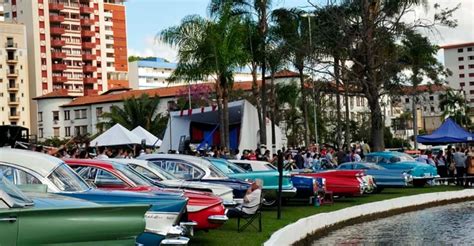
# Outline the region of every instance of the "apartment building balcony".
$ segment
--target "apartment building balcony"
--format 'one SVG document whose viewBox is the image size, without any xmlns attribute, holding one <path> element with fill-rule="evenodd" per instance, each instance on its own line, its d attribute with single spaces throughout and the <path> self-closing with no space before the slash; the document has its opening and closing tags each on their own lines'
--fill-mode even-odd
<svg viewBox="0 0 474 246">
<path fill-rule="evenodd" d="M 7 77 L 11 78 L 15 78 L 18 77 L 18 70 L 16 69 L 7 69 Z"/>
<path fill-rule="evenodd" d="M 14 113 L 9 113 L 9 120 L 19 120 L 20 118 L 20 113 L 18 112 Z"/>
<path fill-rule="evenodd" d="M 65 59 L 67 56 L 65 52 L 55 51 L 54 50 L 51 54 L 52 59 Z"/>
<path fill-rule="evenodd" d="M 49 19 L 51 23 L 59 23 L 64 22 L 65 17 L 60 15 L 50 15 Z"/>
<path fill-rule="evenodd" d="M 15 98 L 17 97 L 13 98 L 9 98 L 8 103 L 10 106 L 15 106 L 19 105 L 20 101 L 19 103 L 19 98 Z"/>
<path fill-rule="evenodd" d="M 98 90 L 90 89 L 85 89 L 84 94 L 85 96 L 94 95 L 98 95 L 99 93 L 99 91 Z"/>
<path fill-rule="evenodd" d="M 61 27 L 51 27 L 50 29 L 50 33 L 54 35 L 61 35 L 65 33 L 65 29 Z"/>
<path fill-rule="evenodd" d="M 97 71 L 97 67 L 90 65 L 86 65 L 84 66 L 83 67 L 83 72 L 86 73 L 90 73 L 95 72 Z"/>
<path fill-rule="evenodd" d="M 91 61 L 96 59 L 96 55 L 90 54 L 83 54 L 82 57 L 83 60 L 86 61 Z"/>
<path fill-rule="evenodd" d="M 14 64 L 18 63 L 18 56 L 8 57 L 7 55 L 6 62 L 8 64 Z"/>
<path fill-rule="evenodd" d="M 67 82 L 67 77 L 63 76 L 54 76 L 53 74 L 52 81 L 53 83 L 57 84 L 61 84 Z"/>
<path fill-rule="evenodd" d="M 80 9 L 80 13 L 88 14 L 92 14 L 94 13 L 94 9 L 90 7 L 86 6 L 81 6 Z"/>
<path fill-rule="evenodd" d="M 61 47 L 65 45 L 65 43 L 66 45 L 65 40 L 57 39 L 52 39 L 51 42 L 51 46 L 54 47 Z"/>
<path fill-rule="evenodd" d="M 17 83 L 9 83 L 8 86 L 7 90 L 9 91 L 7 92 L 17 92 L 19 89 L 19 84 Z"/>
<path fill-rule="evenodd" d="M 85 49 L 94 49 L 96 46 L 96 44 L 91 42 L 82 42 L 82 48 Z"/>
<path fill-rule="evenodd" d="M 5 49 L 8 50 L 16 50 L 18 48 L 18 44 L 14 42 L 6 42 L 5 45 Z"/>
<path fill-rule="evenodd" d="M 82 36 L 85 37 L 93 37 L 95 36 L 95 32 L 91 30 L 82 30 L 81 33 Z"/>
<path fill-rule="evenodd" d="M 81 26 L 90 26 L 95 24 L 95 20 L 91 19 L 82 18 L 80 21 Z"/>
<path fill-rule="evenodd" d="M 49 10 L 53 10 L 60 11 L 64 9 L 64 4 L 58 3 L 49 3 Z"/>
<path fill-rule="evenodd" d="M 67 65 L 65 64 L 52 64 L 52 71 L 56 71 L 60 72 L 65 70 L 67 69 Z"/>
<path fill-rule="evenodd" d="M 83 83 L 86 84 L 93 84 L 97 83 L 97 78 L 91 77 L 84 77 L 83 79 Z"/>
</svg>

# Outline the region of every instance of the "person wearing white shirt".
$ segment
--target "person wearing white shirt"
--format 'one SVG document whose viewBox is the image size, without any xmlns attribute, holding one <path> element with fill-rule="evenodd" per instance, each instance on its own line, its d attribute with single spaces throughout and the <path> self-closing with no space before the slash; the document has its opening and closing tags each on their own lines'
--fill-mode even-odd
<svg viewBox="0 0 474 246">
<path fill-rule="evenodd" d="M 253 182 L 252 182 L 251 186 L 247 191 L 246 195 L 245 195 L 243 204 L 234 208 L 229 209 L 226 213 L 227 217 L 231 218 L 235 218 L 240 217 L 245 214 L 250 215 L 250 214 L 254 214 L 257 210 L 259 206 L 258 206 L 261 202 L 262 187 L 263 183 L 261 179 L 257 179 Z"/>
</svg>

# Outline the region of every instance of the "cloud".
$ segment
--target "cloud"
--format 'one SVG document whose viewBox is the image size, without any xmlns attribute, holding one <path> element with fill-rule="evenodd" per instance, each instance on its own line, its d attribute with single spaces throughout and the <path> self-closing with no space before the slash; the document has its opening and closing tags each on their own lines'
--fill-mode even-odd
<svg viewBox="0 0 474 246">
<path fill-rule="evenodd" d="M 142 49 L 137 49 L 129 48 L 128 51 L 129 55 L 140 56 L 145 57 L 150 56 L 154 56 L 164 58 L 170 61 L 175 62 L 177 61 L 177 50 L 170 46 L 158 40 L 153 36 L 148 36 L 143 40 Z"/>
</svg>

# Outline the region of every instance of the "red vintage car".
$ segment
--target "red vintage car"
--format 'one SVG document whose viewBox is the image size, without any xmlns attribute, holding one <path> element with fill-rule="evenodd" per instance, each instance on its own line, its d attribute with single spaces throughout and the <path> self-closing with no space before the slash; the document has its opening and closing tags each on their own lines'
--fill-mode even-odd
<svg viewBox="0 0 474 246">
<path fill-rule="evenodd" d="M 361 196 L 364 192 L 364 186 L 360 176 L 364 175 L 364 173 L 358 170 L 351 171 L 331 170 L 330 171 L 314 172 L 303 172 L 297 173 L 294 175 L 303 176 L 325 178 L 326 180 L 326 190 L 333 192 L 333 196 Z"/>
<path fill-rule="evenodd" d="M 206 230 L 220 227 L 228 219 L 225 214 L 225 210 L 221 198 L 215 196 L 210 193 L 186 190 L 170 189 L 166 189 L 158 187 L 126 165 L 107 160 L 73 159 L 65 159 L 66 164 L 70 166 L 82 177 L 89 183 L 94 183 L 99 189 L 112 190 L 122 190 L 140 192 L 184 192 L 184 196 L 188 198 L 187 213 L 188 211 L 188 220 L 198 223 L 193 229 L 200 230 Z"/>
</svg>

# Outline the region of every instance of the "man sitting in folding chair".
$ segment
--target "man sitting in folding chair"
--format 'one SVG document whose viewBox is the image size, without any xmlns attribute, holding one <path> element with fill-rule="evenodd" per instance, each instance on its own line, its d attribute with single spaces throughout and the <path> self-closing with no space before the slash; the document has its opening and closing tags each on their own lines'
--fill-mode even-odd
<svg viewBox="0 0 474 246">
<path fill-rule="evenodd" d="M 244 198 L 244 203 L 234 208 L 229 209 L 226 214 L 229 218 L 238 218 L 238 233 L 244 230 L 250 225 L 256 229 L 256 227 L 252 224 L 254 220 L 258 218 L 259 225 L 258 230 L 260 232 L 262 231 L 261 218 L 261 211 L 260 211 L 262 199 L 262 191 L 263 181 L 257 178 L 251 185 L 246 194 Z M 241 228 L 240 223 L 241 219 L 245 220 L 245 223 Z"/>
</svg>

